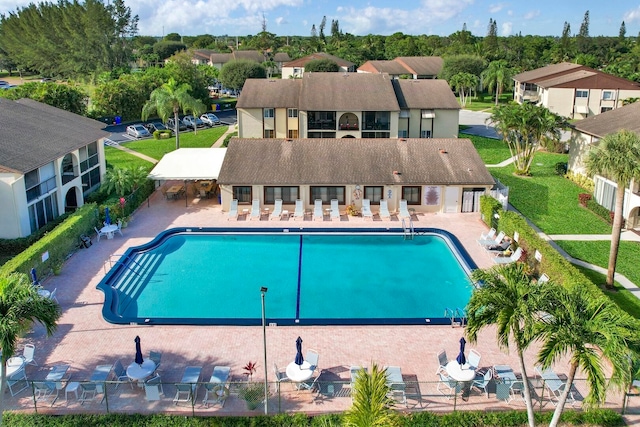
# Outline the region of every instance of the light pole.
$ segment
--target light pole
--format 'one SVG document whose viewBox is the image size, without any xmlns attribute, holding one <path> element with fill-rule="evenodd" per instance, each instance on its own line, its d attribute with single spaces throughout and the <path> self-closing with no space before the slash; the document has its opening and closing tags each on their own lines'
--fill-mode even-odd
<svg viewBox="0 0 640 427">
<path fill-rule="evenodd" d="M 260 289 L 261 294 L 262 312 L 263 341 L 264 357 L 265 383 L 264 381 L 264 412 L 266 416 L 268 413 L 268 381 L 267 374 L 268 376 L 267 356 L 266 333 L 266 327 L 265 304 L 265 295 L 268 289 L 268 288 L 263 286 Z"/>
</svg>

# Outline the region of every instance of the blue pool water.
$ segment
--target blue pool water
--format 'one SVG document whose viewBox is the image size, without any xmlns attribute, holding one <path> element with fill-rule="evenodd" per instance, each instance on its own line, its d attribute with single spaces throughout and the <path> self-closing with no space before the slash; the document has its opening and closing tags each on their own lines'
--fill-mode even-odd
<svg viewBox="0 0 640 427">
<path fill-rule="evenodd" d="M 260 286 L 269 288 L 265 297 L 267 322 L 280 325 L 339 324 L 441 324 L 450 321 L 443 316 L 445 308 L 464 308 L 470 298 L 472 287 L 468 273 L 475 266 L 453 236 L 439 230 L 435 233 L 422 230 L 411 240 L 404 239 L 402 233 L 384 230 L 356 231 L 306 230 L 302 233 L 286 230 L 250 231 L 244 230 L 222 231 L 218 229 L 173 229 L 164 232 L 147 245 L 129 249 L 98 286 L 105 294 L 104 317 L 111 323 L 188 324 L 225 324 L 248 325 L 261 323 L 261 307 Z"/>
</svg>

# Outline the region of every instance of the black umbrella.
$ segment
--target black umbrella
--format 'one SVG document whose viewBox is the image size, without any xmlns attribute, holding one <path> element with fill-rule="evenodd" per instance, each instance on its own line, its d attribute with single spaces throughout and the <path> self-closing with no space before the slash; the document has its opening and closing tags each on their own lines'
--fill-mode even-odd
<svg viewBox="0 0 640 427">
<path fill-rule="evenodd" d="M 142 365 L 144 361 L 143 359 L 140 342 L 140 338 L 141 337 L 137 336 L 135 338 L 136 348 L 135 363 L 139 365 Z"/>
<path fill-rule="evenodd" d="M 466 341 L 463 336 L 460 340 L 460 351 L 456 359 L 458 363 L 458 364 L 463 365 L 466 363 L 466 359 L 464 354 Z"/>
<path fill-rule="evenodd" d="M 299 336 L 296 341 L 296 349 L 297 351 L 295 359 L 295 363 L 299 366 L 303 364 L 304 360 L 302 353 L 302 340 Z"/>
</svg>

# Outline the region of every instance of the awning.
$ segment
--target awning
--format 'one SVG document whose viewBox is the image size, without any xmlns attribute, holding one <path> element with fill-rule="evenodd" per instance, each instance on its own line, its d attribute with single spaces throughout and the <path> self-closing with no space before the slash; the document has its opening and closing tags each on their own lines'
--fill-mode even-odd
<svg viewBox="0 0 640 427">
<path fill-rule="evenodd" d="M 575 106 L 574 109 L 575 112 L 581 114 L 588 114 L 589 110 L 588 111 L 588 106 L 584 105 L 582 106 Z"/>
<path fill-rule="evenodd" d="M 188 180 L 211 179 L 217 179 L 227 150 L 226 148 L 182 148 L 166 154 L 147 176 L 151 179 L 156 180 Z"/>
</svg>

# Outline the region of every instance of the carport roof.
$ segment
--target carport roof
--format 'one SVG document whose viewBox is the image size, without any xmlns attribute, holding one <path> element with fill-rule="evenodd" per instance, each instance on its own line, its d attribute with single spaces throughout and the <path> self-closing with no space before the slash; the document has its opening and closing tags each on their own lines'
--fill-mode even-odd
<svg viewBox="0 0 640 427">
<path fill-rule="evenodd" d="M 151 180 L 186 180 L 209 179 L 217 179 L 227 150 L 226 148 L 183 148 L 167 153 L 163 157 L 153 169 L 148 176 Z"/>
</svg>

